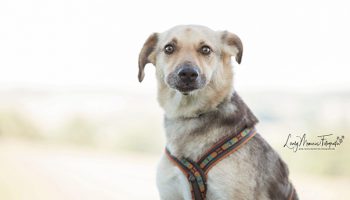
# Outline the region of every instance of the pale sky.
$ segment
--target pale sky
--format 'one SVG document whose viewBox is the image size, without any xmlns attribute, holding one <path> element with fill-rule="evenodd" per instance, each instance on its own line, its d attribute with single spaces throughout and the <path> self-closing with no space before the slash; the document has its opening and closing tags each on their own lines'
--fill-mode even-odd
<svg viewBox="0 0 350 200">
<path fill-rule="evenodd" d="M 137 57 L 144 41 L 152 32 L 161 32 L 173 26 L 181 24 L 201 24 L 216 30 L 228 30 L 239 35 L 243 42 L 244 48 L 242 64 L 235 66 L 237 87 L 244 89 L 292 89 L 296 90 L 350 89 L 350 63 L 349 58 L 350 38 L 350 7 L 348 1 L 321 1 L 317 0 L 285 1 L 190 1 L 186 0 L 174 1 L 155 0 L 151 1 L 81 0 L 63 0 L 59 1 L 35 0 L 1 0 L 0 5 L 0 88 L 60 87 L 64 88 L 84 86 L 98 88 L 115 88 L 120 89 L 153 88 L 155 83 L 153 66 L 147 65 L 145 80 L 141 87 L 137 80 Z"/>
</svg>

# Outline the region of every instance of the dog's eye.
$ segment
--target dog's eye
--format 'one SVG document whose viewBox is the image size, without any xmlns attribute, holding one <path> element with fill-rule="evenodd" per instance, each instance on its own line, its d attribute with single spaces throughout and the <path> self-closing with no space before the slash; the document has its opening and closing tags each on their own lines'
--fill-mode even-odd
<svg viewBox="0 0 350 200">
<path fill-rule="evenodd" d="M 212 50 L 211 51 L 210 47 L 206 46 L 203 46 L 200 51 L 201 53 L 205 55 L 209 55 L 210 54 Z"/>
<path fill-rule="evenodd" d="M 167 54 L 172 54 L 174 52 L 175 48 L 173 45 L 169 44 L 164 47 L 164 52 Z"/>
</svg>

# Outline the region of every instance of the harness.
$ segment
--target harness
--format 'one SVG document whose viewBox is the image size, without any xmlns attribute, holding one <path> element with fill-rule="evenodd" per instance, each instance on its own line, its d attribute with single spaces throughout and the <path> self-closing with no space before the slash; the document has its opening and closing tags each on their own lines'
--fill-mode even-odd
<svg viewBox="0 0 350 200">
<path fill-rule="evenodd" d="M 172 155 L 167 147 L 165 151 L 168 158 L 183 172 L 187 179 L 190 185 L 192 200 L 206 200 L 207 184 L 207 175 L 210 169 L 214 166 L 220 161 L 236 151 L 251 139 L 256 133 L 255 128 L 247 128 L 235 135 L 226 137 L 221 140 L 215 144 L 196 162 L 190 159 L 182 157 L 183 158 L 178 158 Z M 291 200 L 294 195 L 294 187 L 291 186 L 292 189 L 289 196 L 288 200 Z"/>
</svg>

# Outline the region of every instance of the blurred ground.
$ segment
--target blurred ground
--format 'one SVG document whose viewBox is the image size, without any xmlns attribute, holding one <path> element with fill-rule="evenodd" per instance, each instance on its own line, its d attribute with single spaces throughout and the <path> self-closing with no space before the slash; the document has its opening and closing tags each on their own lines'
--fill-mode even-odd
<svg viewBox="0 0 350 200">
<path fill-rule="evenodd" d="M 155 183 L 155 173 L 158 156 L 142 155 L 138 154 L 124 153 L 113 154 L 108 152 L 70 146 L 58 146 L 20 140 L 8 139 L 0 139 L 0 196 L 2 200 L 59 200 L 63 199 L 68 200 L 108 200 L 125 199 L 132 200 L 140 199 L 151 200 L 158 199 Z M 297 189 L 301 199 L 336 200 L 347 200 L 350 195 L 350 180 L 343 178 L 334 178 L 308 175 L 306 174 L 296 174 L 292 172 L 291 177 Z"/>
<path fill-rule="evenodd" d="M 131 154 L 112 154 L 105 152 L 101 152 L 73 147 L 66 147 L 36 143 L 14 140 L 0 140 L 0 199 L 5 200 L 103 200 L 129 199 L 131 200 L 142 199 L 157 199 L 157 193 L 155 185 L 155 178 L 156 160 L 154 157 Z"/>
</svg>

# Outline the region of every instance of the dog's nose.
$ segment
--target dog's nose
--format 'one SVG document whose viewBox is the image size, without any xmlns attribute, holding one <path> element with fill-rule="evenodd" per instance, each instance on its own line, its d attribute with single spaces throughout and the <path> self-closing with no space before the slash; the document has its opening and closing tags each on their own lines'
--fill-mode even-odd
<svg viewBox="0 0 350 200">
<path fill-rule="evenodd" d="M 198 78 L 199 74 L 197 69 L 193 67 L 183 67 L 183 68 L 179 70 L 178 75 L 181 80 L 181 81 L 186 82 L 193 82 Z"/>
</svg>

